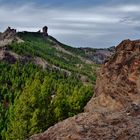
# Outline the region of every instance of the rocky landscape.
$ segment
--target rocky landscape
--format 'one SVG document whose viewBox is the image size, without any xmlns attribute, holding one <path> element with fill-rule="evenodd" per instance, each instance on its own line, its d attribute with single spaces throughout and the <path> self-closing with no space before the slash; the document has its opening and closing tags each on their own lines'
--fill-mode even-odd
<svg viewBox="0 0 140 140">
<path fill-rule="evenodd" d="M 113 47 L 106 49 L 78 48 L 74 48 L 61 43 L 48 34 L 48 29 L 46 25 L 41 32 L 16 32 L 16 30 L 9 27 L 2 33 L 0 33 L 0 59 L 1 63 L 6 63 L 9 67 L 19 63 L 22 67 L 27 64 L 31 63 L 45 71 L 55 71 L 57 74 L 64 73 L 64 79 L 73 75 L 81 82 L 81 80 L 85 89 L 89 85 L 94 85 L 95 78 L 95 71 L 97 71 L 97 78 L 93 96 L 89 102 L 84 104 L 84 112 L 60 122 L 56 121 L 49 124 L 50 128 L 47 127 L 40 131 L 39 128 L 42 124 L 37 127 L 37 131 L 35 130 L 29 134 L 28 130 L 23 129 L 22 126 L 24 126 L 23 120 L 26 121 L 25 117 L 22 118 L 22 113 L 20 120 L 21 124 L 14 127 L 17 117 L 15 117 L 15 121 L 11 120 L 14 125 L 7 124 L 7 129 L 9 129 L 4 137 L 9 136 L 9 139 L 17 139 L 23 136 L 23 139 L 28 138 L 28 140 L 103 140 L 140 140 L 140 133 L 139 135 L 140 128 L 140 61 L 140 40 L 123 40 L 117 47 Z M 9 95 L 5 96 L 1 101 L 4 108 L 8 110 L 9 100 L 12 97 L 9 91 Z M 9 82 L 9 78 L 7 77 L 5 89 L 2 91 L 4 95 L 7 88 L 7 82 L 10 86 L 15 86 Z M 13 128 L 20 131 L 27 131 L 26 135 L 22 134 L 18 135 L 13 129 Z M 10 87 L 12 93 L 13 92 L 14 87 Z M 53 92 L 52 100 L 55 96 Z M 100 64 L 103 64 L 99 70 Z M 62 108 L 63 110 L 63 104 L 60 104 Z M 1 121 L 5 122 L 5 118 Z M 44 127 L 47 124 L 43 123 Z M 26 126 L 30 126 L 30 122 L 29 124 Z M 28 92 L 32 95 L 32 93 Z M 81 112 L 82 108 L 79 112 Z"/>
<path fill-rule="evenodd" d="M 124 40 L 116 47 L 116 51 L 114 55 L 103 65 L 99 73 L 97 78 L 94 97 L 91 99 L 85 107 L 85 112 L 75 116 L 67 119 L 51 127 L 43 133 L 37 134 L 29 138 L 29 140 L 139 140 L 140 138 L 140 78 L 140 40 L 130 41 L 132 40 Z"/>
</svg>

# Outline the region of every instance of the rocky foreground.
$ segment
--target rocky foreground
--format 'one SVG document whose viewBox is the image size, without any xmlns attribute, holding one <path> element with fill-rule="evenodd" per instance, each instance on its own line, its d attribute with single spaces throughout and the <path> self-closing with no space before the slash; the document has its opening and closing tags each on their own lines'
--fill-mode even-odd
<svg viewBox="0 0 140 140">
<path fill-rule="evenodd" d="M 110 60 L 103 65 L 98 75 L 94 96 L 89 102 L 85 108 L 85 112 L 71 118 L 65 120 L 49 128 L 45 133 L 37 134 L 29 138 L 29 140 L 115 140 L 139 140 L 140 138 L 140 78 L 140 40 L 133 41 L 125 40 L 119 44 L 116 48 L 116 53 L 112 56 Z"/>
</svg>

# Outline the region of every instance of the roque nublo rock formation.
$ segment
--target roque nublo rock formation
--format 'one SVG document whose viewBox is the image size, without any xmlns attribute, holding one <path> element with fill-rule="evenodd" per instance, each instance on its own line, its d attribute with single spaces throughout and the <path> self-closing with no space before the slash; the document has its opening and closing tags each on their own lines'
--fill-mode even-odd
<svg viewBox="0 0 140 140">
<path fill-rule="evenodd" d="M 140 78 L 140 40 L 131 41 L 129 40 L 123 40 L 116 48 L 116 52 L 110 59 L 110 60 L 103 65 L 98 75 L 95 89 L 94 96 L 88 103 L 85 108 L 85 112 L 73 117 L 67 119 L 49 128 L 46 132 L 39 134 L 34 135 L 28 139 L 31 140 L 129 140 L 139 140 L 140 138 Z"/>
<path fill-rule="evenodd" d="M 49 27 L 45 26 L 42 28 L 43 34 L 43 36 L 48 36 L 48 28 Z"/>
</svg>

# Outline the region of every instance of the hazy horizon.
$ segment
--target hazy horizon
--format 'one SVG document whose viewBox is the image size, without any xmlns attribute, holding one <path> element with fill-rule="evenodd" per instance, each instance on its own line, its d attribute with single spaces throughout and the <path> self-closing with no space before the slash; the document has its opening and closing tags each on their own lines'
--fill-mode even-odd
<svg viewBox="0 0 140 140">
<path fill-rule="evenodd" d="M 39 0 L 29 0 L 31 1 L 23 0 L 19 1 L 13 0 L 0 0 L 0 32 L 4 31 L 8 26 L 15 28 L 19 31 L 36 31 L 40 30 L 43 26 L 47 25 L 49 29 L 49 34 L 53 36 L 63 43 L 76 47 L 86 47 L 103 48 L 110 47 L 116 45 L 121 41 L 125 39 L 140 39 L 140 14 L 139 16 L 140 8 L 140 1 L 136 0 L 131 1 L 129 0 L 87 0 L 89 1 L 81 0 L 70 1 L 58 0 L 45 0 L 47 1 Z"/>
</svg>

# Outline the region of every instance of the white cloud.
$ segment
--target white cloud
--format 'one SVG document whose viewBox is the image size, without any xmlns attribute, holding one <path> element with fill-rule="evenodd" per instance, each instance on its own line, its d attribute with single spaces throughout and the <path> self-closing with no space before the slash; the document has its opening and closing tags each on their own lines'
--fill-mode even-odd
<svg viewBox="0 0 140 140">
<path fill-rule="evenodd" d="M 130 37 L 130 38 L 139 37 L 140 33 L 134 34 L 136 28 L 140 22 L 140 18 L 139 14 L 140 10 L 140 5 L 123 5 L 107 6 L 89 7 L 82 9 L 79 8 L 75 9 L 66 9 L 58 7 L 54 8 L 37 7 L 31 3 L 19 7 L 15 6 L 16 7 L 10 6 L 0 6 L 0 29 L 3 30 L 8 26 L 11 26 L 20 30 L 38 31 L 42 27 L 46 24 L 49 28 L 49 33 L 53 35 L 62 41 L 71 45 L 80 46 L 85 46 L 108 47 L 116 44 L 120 40 Z"/>
<path fill-rule="evenodd" d="M 126 6 L 121 6 L 119 9 L 123 12 L 140 12 L 140 5 L 124 5 Z"/>
</svg>

